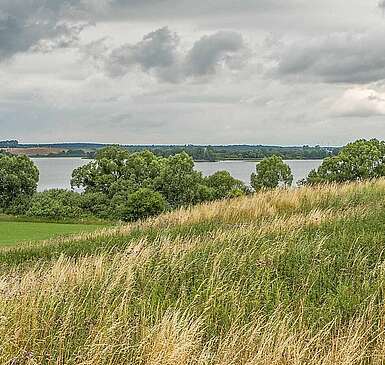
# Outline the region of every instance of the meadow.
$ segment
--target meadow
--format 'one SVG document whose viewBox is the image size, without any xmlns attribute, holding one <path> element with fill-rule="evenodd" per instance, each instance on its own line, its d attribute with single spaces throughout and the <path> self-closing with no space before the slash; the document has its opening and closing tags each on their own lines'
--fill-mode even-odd
<svg viewBox="0 0 385 365">
<path fill-rule="evenodd" d="M 385 357 L 385 179 L 370 182 L 262 192 L 251 196 L 205 204 L 172 212 L 144 221 L 82 234 L 4 248 L 0 250 L 0 364 L 124 364 L 169 365 L 195 364 L 204 365 L 253 364 L 257 365 L 318 364 L 384 364 Z"/>
<path fill-rule="evenodd" d="M 44 240 L 53 238 L 59 236 L 66 236 L 83 232 L 90 232 L 100 228 L 100 225 L 92 224 L 73 224 L 61 223 L 43 222 L 11 221 L 9 218 L 7 219 L 0 220 L 0 246 L 6 246 L 10 245 L 21 244 L 24 242 Z"/>
</svg>

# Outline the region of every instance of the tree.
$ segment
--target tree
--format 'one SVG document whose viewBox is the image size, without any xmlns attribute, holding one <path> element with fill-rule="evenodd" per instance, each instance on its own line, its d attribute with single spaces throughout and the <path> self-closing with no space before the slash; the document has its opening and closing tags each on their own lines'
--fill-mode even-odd
<svg viewBox="0 0 385 365">
<path fill-rule="evenodd" d="M 101 192 L 108 195 L 111 185 L 124 176 L 126 162 L 129 157 L 128 151 L 117 146 L 111 146 L 99 150 L 96 155 L 95 160 L 74 170 L 72 174 L 71 186 L 81 188 L 85 190 L 85 192 Z"/>
<path fill-rule="evenodd" d="M 85 214 L 81 207 L 81 197 L 79 193 L 74 192 L 63 189 L 52 189 L 37 193 L 32 197 L 30 207 L 26 214 L 30 216 L 49 218 L 55 219 L 60 218 L 78 218 L 84 216 Z"/>
<path fill-rule="evenodd" d="M 227 171 L 218 171 L 212 175 L 205 178 L 205 183 L 208 187 L 212 189 L 212 193 L 213 199 L 217 199 L 230 198 L 235 196 L 244 195 L 247 191 L 245 184 L 241 181 L 236 179 Z"/>
<path fill-rule="evenodd" d="M 138 152 L 130 154 L 126 149 L 116 146 L 112 146 L 100 150 L 96 155 L 95 160 L 86 165 L 74 170 L 72 175 L 71 186 L 81 188 L 87 193 L 91 193 L 100 192 L 112 198 L 117 193 L 123 190 L 128 193 L 131 193 L 142 187 L 147 187 L 152 188 L 154 180 L 160 173 L 162 159 L 148 151 Z"/>
<path fill-rule="evenodd" d="M 262 189 L 272 189 L 276 188 L 281 185 L 286 187 L 291 185 L 293 180 L 293 176 L 290 167 L 286 164 L 285 164 L 281 157 L 274 155 L 264 159 L 256 166 L 256 175 L 254 172 L 251 176 L 251 184 L 255 191 L 258 191 Z"/>
<path fill-rule="evenodd" d="M 182 153 L 171 156 L 166 159 L 160 174 L 155 181 L 155 190 L 159 191 L 164 196 L 171 207 L 177 207 L 185 205 L 195 204 L 203 200 L 200 193 L 201 187 L 204 183 L 203 177 L 201 173 L 194 170 L 194 161 L 187 153 L 183 152 Z"/>
<path fill-rule="evenodd" d="M 130 153 L 125 149 L 112 145 L 97 152 L 95 160 L 86 165 L 75 170 L 72 175 L 71 186 L 83 189 L 82 200 L 82 206 L 84 210 L 102 218 L 109 217 L 125 220 L 139 219 L 156 214 L 166 208 L 175 208 L 210 200 L 242 195 L 247 190 L 244 184 L 240 181 L 231 177 L 228 172 L 220 172 L 206 179 L 194 169 L 194 160 L 185 152 L 168 157 L 158 157 L 151 152 L 146 150 L 140 152 Z"/>
<path fill-rule="evenodd" d="M 336 156 L 325 158 L 318 170 L 313 170 L 309 173 L 308 178 L 302 183 L 307 184 L 311 184 L 335 182 L 360 181 L 385 176 L 385 142 L 374 139 L 370 140 L 361 139 L 347 145 Z"/>
<path fill-rule="evenodd" d="M 9 213 L 21 214 L 27 210 L 32 195 L 36 192 L 39 178 L 39 171 L 32 161 L 27 156 L 13 156 L 6 154 L 0 154 L 0 210 Z"/>
<path fill-rule="evenodd" d="M 147 188 L 140 188 L 140 189 L 131 194 L 125 195 L 124 193 L 115 195 L 112 202 L 112 206 L 114 207 L 114 213 L 115 217 L 124 221 L 133 221 L 150 217 L 161 213 L 166 210 L 167 203 L 163 196 L 159 193 Z"/>
<path fill-rule="evenodd" d="M 90 192 L 81 194 L 80 199 L 80 206 L 85 213 L 89 215 L 104 219 L 109 219 L 114 216 L 111 206 L 111 199 L 106 195 L 100 192 Z"/>
</svg>

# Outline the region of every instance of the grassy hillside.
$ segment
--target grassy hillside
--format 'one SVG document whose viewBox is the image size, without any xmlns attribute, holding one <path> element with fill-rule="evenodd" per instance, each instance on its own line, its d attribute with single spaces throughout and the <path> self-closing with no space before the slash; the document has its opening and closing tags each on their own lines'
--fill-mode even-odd
<svg viewBox="0 0 385 365">
<path fill-rule="evenodd" d="M 200 364 L 264 364 L 385 364 L 385 180 L 370 183 L 269 192 L 232 201 L 225 201 L 170 213 L 145 222 L 87 234 L 74 238 L 48 241 L 0 250 L 0 364 Z"/>
</svg>

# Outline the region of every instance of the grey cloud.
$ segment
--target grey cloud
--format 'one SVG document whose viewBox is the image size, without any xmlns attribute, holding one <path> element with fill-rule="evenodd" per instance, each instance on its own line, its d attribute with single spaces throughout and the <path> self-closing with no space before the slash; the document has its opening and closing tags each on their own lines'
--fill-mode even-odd
<svg viewBox="0 0 385 365">
<path fill-rule="evenodd" d="M 245 49 L 243 38 L 239 33 L 226 31 L 221 31 L 209 36 L 205 36 L 196 42 L 186 57 L 186 71 L 188 75 L 198 76 L 214 74 L 219 63 L 224 62 L 231 65 L 231 55 Z"/>
<path fill-rule="evenodd" d="M 148 130 L 160 130 L 165 127 L 167 123 L 161 120 L 153 120 L 148 118 L 144 116 L 139 113 L 124 113 L 120 114 L 112 115 L 106 122 L 115 128 L 127 129 L 131 132 L 142 132 Z"/>
<path fill-rule="evenodd" d="M 328 83 L 354 83 L 363 84 L 385 79 L 385 52 L 384 33 L 357 34 L 343 33 L 338 33 L 325 37 L 309 39 L 305 39 L 282 47 L 274 52 L 273 59 L 277 62 L 274 72 L 276 76 L 293 78 L 300 81 L 320 81 Z"/>
<path fill-rule="evenodd" d="M 142 41 L 134 45 L 126 44 L 116 49 L 112 50 L 105 64 L 107 72 L 110 76 L 115 77 L 122 76 L 128 72 L 134 66 L 140 66 L 144 72 L 149 72 L 154 71 L 160 74 L 166 74 L 167 68 L 174 67 L 177 63 L 177 49 L 179 42 L 178 36 L 165 27 L 148 34 L 143 37 Z"/>
<path fill-rule="evenodd" d="M 220 31 L 214 34 L 208 36 L 204 36 L 193 44 L 191 49 L 185 54 L 179 49 L 179 36 L 165 27 L 143 36 L 143 40 L 136 44 L 126 44 L 118 48 L 112 50 L 105 61 L 105 67 L 107 74 L 113 77 L 121 77 L 128 73 L 133 67 L 138 66 L 145 72 L 151 73 L 163 81 L 176 82 L 191 77 L 198 77 L 212 75 L 216 73 L 218 67 L 222 64 L 231 68 L 235 68 L 240 67 L 247 56 L 247 48 L 241 34 L 235 32 L 225 31 Z"/>
<path fill-rule="evenodd" d="M 74 5 L 78 5 L 79 0 L 64 1 L 54 0 L 47 1 L 41 0 L 32 0 L 28 1 L 16 0 L 12 1 L 4 0 L 0 0 L 0 61 L 9 58 L 18 53 L 27 51 L 34 47 L 39 50 L 50 49 L 60 47 L 67 47 L 77 41 L 79 33 L 83 28 L 78 23 L 74 23 L 68 20 L 67 16 Z"/>
<path fill-rule="evenodd" d="M 84 0 L 88 7 L 93 9 L 99 17 L 108 17 L 111 19 L 121 19 L 127 17 L 141 19 L 146 18 L 169 19 L 174 16 L 181 18 L 202 17 L 209 15 L 212 17 L 222 16 L 225 14 L 237 14 L 250 13 L 269 10 L 280 10 L 295 6 L 299 0 L 292 0 L 283 2 L 280 0 L 222 0 L 218 2 L 210 0 L 195 0 L 193 4 L 188 0 L 101 0 L 98 2 L 94 0 Z M 99 13 L 94 3 L 98 3 Z"/>
</svg>

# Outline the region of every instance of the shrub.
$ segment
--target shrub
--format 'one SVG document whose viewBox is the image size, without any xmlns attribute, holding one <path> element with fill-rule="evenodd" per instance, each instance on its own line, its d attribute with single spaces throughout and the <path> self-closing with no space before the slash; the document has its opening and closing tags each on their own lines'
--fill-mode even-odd
<svg viewBox="0 0 385 365">
<path fill-rule="evenodd" d="M 166 211 L 167 203 L 164 197 L 159 193 L 147 188 L 142 188 L 133 193 L 125 195 L 123 194 L 116 194 L 111 202 L 115 217 L 124 221 L 133 221 L 146 218 L 152 216 L 159 214 L 165 210 Z"/>
<path fill-rule="evenodd" d="M 285 186 L 289 186 L 292 184 L 293 178 L 290 167 L 286 164 L 284 162 L 281 157 L 275 155 L 264 159 L 256 166 L 256 174 L 253 173 L 251 176 L 251 184 L 255 191 L 258 191 L 262 189 L 272 189 L 276 188 L 281 185 Z"/>
<path fill-rule="evenodd" d="M 39 178 L 39 172 L 37 168 L 29 158 L 25 156 L 12 156 L 4 153 L 0 153 L 0 210 L 1 210 L 7 213 L 15 213 L 20 214 L 25 212 L 28 208 L 30 199 L 37 189 L 37 185 Z"/>
<path fill-rule="evenodd" d="M 59 218 L 78 218 L 84 216 L 85 214 L 81 207 L 81 197 L 79 193 L 61 189 L 51 189 L 40 193 L 36 193 L 32 198 L 30 207 L 27 212 L 27 215 L 32 216 L 56 219 Z"/>
<path fill-rule="evenodd" d="M 96 192 L 92 193 L 83 193 L 80 198 L 80 206 L 83 211 L 88 215 L 89 215 L 104 219 L 107 219 L 111 218 L 111 202 L 109 198 L 104 194 L 100 192 Z"/>
<path fill-rule="evenodd" d="M 337 156 L 325 158 L 318 170 L 312 170 L 309 174 L 307 179 L 301 183 L 310 185 L 320 183 L 358 181 L 366 180 L 385 176 L 385 142 L 374 139 L 368 141 L 361 139 L 347 145 L 343 148 Z"/>
<path fill-rule="evenodd" d="M 231 198 L 231 197 L 244 195 L 246 193 L 247 189 L 245 185 L 242 181 L 238 180 L 231 176 L 231 174 L 227 171 L 219 171 L 208 177 L 205 179 L 205 183 L 208 187 L 212 189 L 213 193 L 213 198 L 216 199 Z"/>
</svg>

